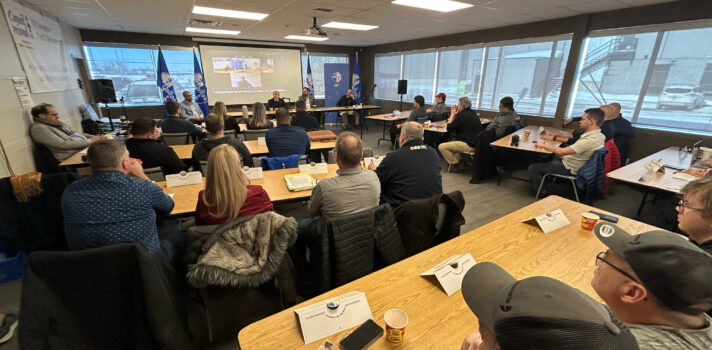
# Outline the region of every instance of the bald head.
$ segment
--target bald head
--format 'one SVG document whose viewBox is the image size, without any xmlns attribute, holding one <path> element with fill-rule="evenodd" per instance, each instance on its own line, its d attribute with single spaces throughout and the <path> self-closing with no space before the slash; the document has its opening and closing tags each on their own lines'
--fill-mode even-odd
<svg viewBox="0 0 712 350">
<path fill-rule="evenodd" d="M 616 117 L 619 116 L 622 108 L 620 103 L 616 102 L 612 102 L 614 103 L 610 103 L 609 106 L 610 106 L 614 109 L 614 113 Z"/>
<path fill-rule="evenodd" d="M 615 110 L 612 106 L 608 105 L 603 105 L 599 107 L 604 113 L 604 119 L 607 120 L 612 119 L 616 116 L 618 116 L 615 114 Z"/>
<path fill-rule="evenodd" d="M 337 139 L 335 147 L 336 157 L 340 167 L 349 168 L 353 168 L 360 165 L 361 157 L 362 159 L 362 143 L 360 138 L 354 132 L 342 132 Z"/>
<path fill-rule="evenodd" d="M 275 113 L 275 114 L 278 124 L 284 124 L 289 125 L 291 122 L 291 116 L 288 109 L 284 107 L 279 107 Z"/>
</svg>

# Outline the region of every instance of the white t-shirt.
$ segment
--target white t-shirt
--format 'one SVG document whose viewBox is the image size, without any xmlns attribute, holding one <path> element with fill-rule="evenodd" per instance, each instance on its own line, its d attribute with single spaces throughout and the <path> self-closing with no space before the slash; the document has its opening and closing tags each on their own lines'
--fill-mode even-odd
<svg viewBox="0 0 712 350">
<path fill-rule="evenodd" d="M 570 148 L 574 150 L 577 154 L 563 156 L 561 157 L 563 165 L 574 175 L 576 175 L 579 169 L 585 164 L 595 151 L 603 147 L 604 147 L 605 137 L 599 129 L 586 132 L 581 135 L 581 136 Z"/>
<path fill-rule="evenodd" d="M 664 326 L 659 326 L 628 324 L 627 326 L 638 342 L 640 350 L 655 349 L 695 350 L 707 350 L 712 349 L 712 318 L 705 314 L 706 322 L 706 326 L 701 329 L 680 329 Z"/>
</svg>

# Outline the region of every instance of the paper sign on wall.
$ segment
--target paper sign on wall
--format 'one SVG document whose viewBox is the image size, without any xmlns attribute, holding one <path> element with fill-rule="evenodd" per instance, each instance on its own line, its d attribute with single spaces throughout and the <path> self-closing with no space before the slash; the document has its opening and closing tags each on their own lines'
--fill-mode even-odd
<svg viewBox="0 0 712 350">
<path fill-rule="evenodd" d="M 35 104 L 30 93 L 30 90 L 26 79 L 22 78 L 13 78 L 13 84 L 15 88 L 19 98 L 22 108 L 30 108 L 36 105 Z"/>
<path fill-rule="evenodd" d="M 434 276 L 448 296 L 452 295 L 461 288 L 462 280 L 469 269 L 476 264 L 474 259 L 471 254 L 454 255 L 432 268 L 420 274 L 421 277 Z"/>
<path fill-rule="evenodd" d="M 531 224 L 539 227 L 544 233 L 548 233 L 566 225 L 570 224 L 570 222 L 565 215 L 561 209 L 559 209 L 522 221 L 525 223 Z"/>
<path fill-rule="evenodd" d="M 306 173 L 311 175 L 318 174 L 327 174 L 328 172 L 328 167 L 327 163 L 314 163 L 312 164 L 303 164 L 299 165 L 299 172 Z"/>
<path fill-rule="evenodd" d="M 358 326 L 367 320 L 373 318 L 368 302 L 364 293 L 357 291 L 353 291 L 348 293 L 332 298 L 319 301 L 311 305 L 300 308 L 294 310 L 297 315 L 302 332 L 304 343 L 308 344 L 352 327 Z"/>
</svg>

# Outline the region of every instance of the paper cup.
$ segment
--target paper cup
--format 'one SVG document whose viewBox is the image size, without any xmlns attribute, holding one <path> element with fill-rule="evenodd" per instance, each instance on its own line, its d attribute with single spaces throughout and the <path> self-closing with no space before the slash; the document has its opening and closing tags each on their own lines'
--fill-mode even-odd
<svg viewBox="0 0 712 350">
<path fill-rule="evenodd" d="M 524 139 L 528 139 L 531 133 L 531 131 L 529 130 L 525 130 L 524 133 Z"/>
<path fill-rule="evenodd" d="M 700 149 L 702 154 L 701 157 L 702 160 L 708 160 L 712 159 L 712 148 L 702 147 Z"/>
<path fill-rule="evenodd" d="M 402 343 L 404 339 L 405 329 L 408 323 L 408 318 L 407 314 L 404 310 L 397 308 L 393 308 L 386 311 L 384 315 L 384 318 L 386 326 L 386 337 L 389 342 L 397 344 Z"/>
<path fill-rule="evenodd" d="M 585 213 L 582 213 L 581 224 L 581 228 L 587 231 L 592 231 L 597 222 L 600 218 L 598 215 L 587 212 L 583 212 Z"/>
</svg>

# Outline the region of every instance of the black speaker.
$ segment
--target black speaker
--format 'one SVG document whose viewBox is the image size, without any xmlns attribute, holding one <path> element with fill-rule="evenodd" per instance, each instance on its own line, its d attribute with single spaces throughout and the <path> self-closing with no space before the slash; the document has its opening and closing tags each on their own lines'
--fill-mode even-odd
<svg viewBox="0 0 712 350">
<path fill-rule="evenodd" d="M 113 81 L 109 79 L 94 79 L 90 81 L 91 88 L 95 99 L 99 102 L 106 103 L 116 103 L 117 101 Z"/>
<path fill-rule="evenodd" d="M 398 94 L 407 94 L 407 80 L 398 80 Z"/>
</svg>

